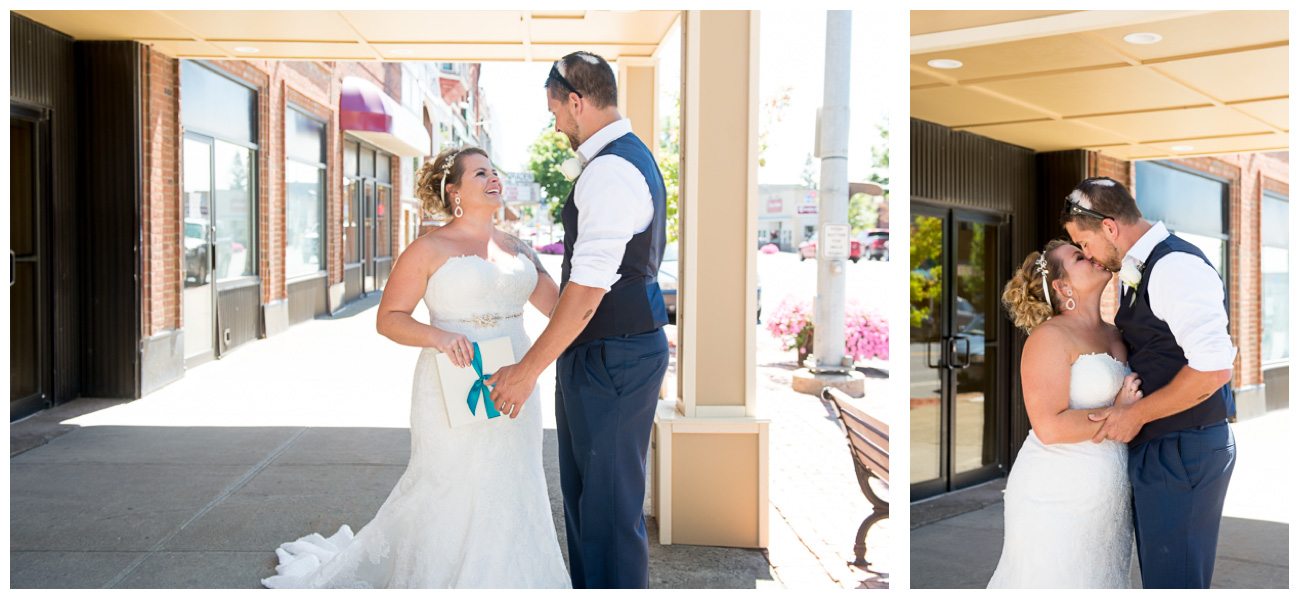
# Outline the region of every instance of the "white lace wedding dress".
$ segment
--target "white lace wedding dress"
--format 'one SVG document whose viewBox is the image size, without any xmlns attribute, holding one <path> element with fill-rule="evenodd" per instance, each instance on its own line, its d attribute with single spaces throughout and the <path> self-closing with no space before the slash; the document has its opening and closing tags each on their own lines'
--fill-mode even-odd
<svg viewBox="0 0 1300 600">
<path fill-rule="evenodd" d="M 1127 473 L 1127 445 L 1110 439 L 1096 445 L 1090 440 L 1074 443 L 1044 445 L 1031 429 L 1008 478 L 1005 496 L 1005 535 L 1002 556 L 988 588 L 1129 588 L 1133 529 L 1131 513 L 1131 485 Z M 1081 355 L 1070 368 L 1070 409 L 1093 409 L 1112 405 L 1127 372 L 1126 366 L 1105 353 Z"/>
<path fill-rule="evenodd" d="M 280 561 L 276 575 L 261 581 L 269 588 L 563 588 L 571 586 L 557 540 L 543 469 L 541 406 L 535 389 L 516 419 L 504 416 L 451 429 L 441 395 L 433 348 L 422 349 L 416 365 L 410 418 L 411 454 L 409 466 L 376 515 L 355 537 L 346 525 L 328 539 L 316 533 L 285 544 L 276 551 Z M 451 258 L 430 277 L 424 298 L 433 326 L 464 334 L 474 342 L 510 336 L 516 357 L 522 357 L 531 344 L 524 330 L 522 311 L 538 280 L 535 265 L 523 256 L 496 263 L 473 256 Z"/>
</svg>

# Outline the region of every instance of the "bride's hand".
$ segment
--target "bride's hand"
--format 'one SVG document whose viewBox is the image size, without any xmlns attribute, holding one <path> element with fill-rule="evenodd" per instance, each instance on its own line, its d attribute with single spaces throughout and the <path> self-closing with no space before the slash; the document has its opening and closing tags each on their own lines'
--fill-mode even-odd
<svg viewBox="0 0 1300 600">
<path fill-rule="evenodd" d="M 1125 378 L 1119 392 L 1117 393 L 1114 404 L 1117 406 L 1130 406 L 1138 401 L 1144 396 L 1140 389 L 1141 381 L 1137 373 L 1129 373 Z"/>
<path fill-rule="evenodd" d="M 433 328 L 435 332 L 430 341 L 429 346 L 447 355 L 455 367 L 462 368 L 469 366 L 473 358 L 473 347 L 470 341 L 464 335 Z"/>
</svg>

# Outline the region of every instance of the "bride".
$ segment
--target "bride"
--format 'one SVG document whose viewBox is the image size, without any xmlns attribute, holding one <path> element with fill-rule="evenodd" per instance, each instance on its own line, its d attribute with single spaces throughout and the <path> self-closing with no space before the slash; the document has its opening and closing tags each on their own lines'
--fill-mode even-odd
<svg viewBox="0 0 1300 600">
<path fill-rule="evenodd" d="M 571 584 L 559 549 L 543 470 L 541 409 L 536 388 L 528 399 L 514 406 L 498 406 L 500 417 L 451 429 L 441 395 L 435 356 L 444 352 L 457 367 L 471 364 L 474 342 L 509 336 L 516 356 L 523 356 L 530 344 L 523 325 L 523 306 L 527 301 L 548 316 L 558 300 L 558 287 L 526 243 L 493 227 L 492 216 L 502 205 L 500 180 L 484 150 L 472 147 L 445 150 L 419 170 L 417 192 L 426 213 L 451 215 L 449 224 L 416 240 L 399 257 L 384 291 L 377 318 L 377 331 L 399 344 L 423 347 L 416 365 L 411 408 L 411 454 L 409 466 L 372 521 L 354 535 L 346 525 L 328 539 L 316 533 L 279 547 L 277 574 L 261 581 L 268 588 L 568 588 Z M 411 315 L 422 297 L 430 314 L 430 326 L 415 320 Z"/>
<path fill-rule="evenodd" d="M 1117 403 L 1129 404 L 1141 399 L 1137 374 L 1126 374 L 1127 352 L 1118 330 L 1100 319 L 1100 297 L 1112 273 L 1087 259 L 1078 247 L 1055 239 L 1040 253 L 1030 253 L 1004 290 L 1003 303 L 1017 326 L 1030 333 L 1022 354 L 1021 371 L 1023 394 L 1031 429 L 1008 478 L 1005 494 L 1005 535 L 1002 555 L 988 588 L 1128 588 L 1133 531 L 1126 445 L 1116 441 L 1092 442 L 1102 423 L 1090 421 L 1088 412 Z"/>
</svg>

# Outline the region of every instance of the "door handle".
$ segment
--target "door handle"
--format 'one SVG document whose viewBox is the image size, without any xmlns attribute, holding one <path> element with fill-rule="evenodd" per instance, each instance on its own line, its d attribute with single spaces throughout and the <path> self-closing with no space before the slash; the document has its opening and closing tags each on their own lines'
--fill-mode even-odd
<svg viewBox="0 0 1300 600">
<path fill-rule="evenodd" d="M 939 364 L 935 364 L 931 362 L 933 344 L 936 343 L 933 341 L 926 341 L 926 361 L 927 367 L 934 369 L 940 368 L 943 365 Z M 944 340 L 937 340 L 942 344 Z"/>
<path fill-rule="evenodd" d="M 10 248 L 10 281 L 9 285 L 12 287 L 15 283 L 16 261 L 16 255 L 14 251 Z"/>
<path fill-rule="evenodd" d="M 959 369 L 964 369 L 970 367 L 970 340 L 968 336 L 962 335 L 957 335 L 950 339 L 951 354 L 950 355 L 954 360 L 951 361 L 951 367 Z M 955 360 L 956 356 L 957 341 L 965 342 L 965 352 L 963 356 L 963 361 L 959 363 Z"/>
</svg>

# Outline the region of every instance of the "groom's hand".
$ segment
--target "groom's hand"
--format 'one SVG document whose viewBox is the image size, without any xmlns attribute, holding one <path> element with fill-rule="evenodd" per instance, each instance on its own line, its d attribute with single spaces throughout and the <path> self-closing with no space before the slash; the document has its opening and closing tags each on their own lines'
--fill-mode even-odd
<svg viewBox="0 0 1300 600">
<path fill-rule="evenodd" d="M 507 414 L 512 418 L 516 418 L 525 402 L 533 390 L 539 375 L 519 364 L 499 368 L 486 382 L 491 388 L 491 398 L 499 412 Z"/>
<path fill-rule="evenodd" d="M 1138 433 L 1145 423 L 1136 409 L 1131 406 L 1116 405 L 1088 415 L 1090 420 L 1096 422 L 1105 421 L 1101 428 L 1094 436 L 1092 441 L 1097 444 L 1109 438 L 1124 443 L 1131 441 Z"/>
</svg>

